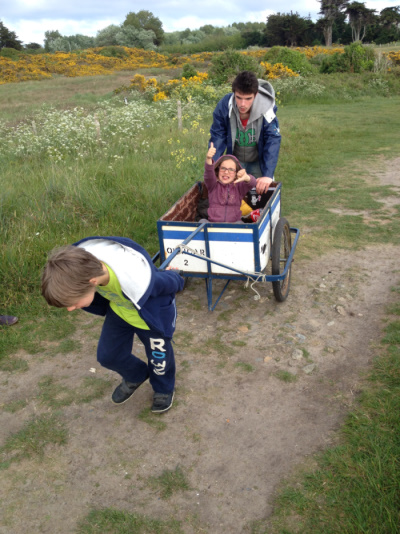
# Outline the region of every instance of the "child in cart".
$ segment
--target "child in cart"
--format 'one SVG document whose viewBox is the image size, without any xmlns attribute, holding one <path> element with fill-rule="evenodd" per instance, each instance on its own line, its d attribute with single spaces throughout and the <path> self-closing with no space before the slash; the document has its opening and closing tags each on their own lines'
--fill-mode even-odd
<svg viewBox="0 0 400 534">
<path fill-rule="evenodd" d="M 206 156 L 205 164 L 204 181 L 208 191 L 209 200 L 208 219 L 200 219 L 200 222 L 221 222 L 240 223 L 242 215 L 240 207 L 242 200 L 248 191 L 256 187 L 256 179 L 253 175 L 248 175 L 242 167 L 236 157 L 230 155 L 226 155 L 219 158 L 214 165 L 212 159 L 216 152 L 212 142 Z"/>
</svg>

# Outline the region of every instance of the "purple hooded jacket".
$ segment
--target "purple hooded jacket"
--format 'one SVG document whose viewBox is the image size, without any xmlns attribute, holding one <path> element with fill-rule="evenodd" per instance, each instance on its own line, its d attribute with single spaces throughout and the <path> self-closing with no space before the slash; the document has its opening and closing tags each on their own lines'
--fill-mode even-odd
<svg viewBox="0 0 400 534">
<path fill-rule="evenodd" d="M 218 179 L 215 172 L 215 167 L 218 167 L 221 159 L 227 157 L 221 156 L 214 165 L 205 164 L 204 181 L 207 187 L 209 199 L 208 218 L 210 222 L 235 222 L 240 220 L 242 216 L 240 208 L 242 200 L 248 191 L 256 186 L 256 178 L 250 174 L 250 182 L 241 182 L 237 184 L 232 183 L 228 184 L 222 184 Z M 240 170 L 242 168 L 237 158 L 233 156 L 228 156 L 238 164 Z"/>
</svg>

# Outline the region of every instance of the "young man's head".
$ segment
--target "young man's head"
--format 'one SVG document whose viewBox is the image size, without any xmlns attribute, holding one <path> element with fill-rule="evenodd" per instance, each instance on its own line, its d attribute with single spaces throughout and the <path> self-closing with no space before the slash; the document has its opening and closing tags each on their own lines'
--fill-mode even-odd
<svg viewBox="0 0 400 534">
<path fill-rule="evenodd" d="M 227 156 L 222 156 L 218 161 L 214 168 L 216 176 L 221 183 L 226 185 L 233 182 L 236 178 L 236 174 L 241 168 L 237 160 L 231 157 Z"/>
<path fill-rule="evenodd" d="M 245 114 L 250 112 L 251 107 L 258 92 L 258 81 L 256 76 L 253 72 L 249 71 L 243 71 L 237 75 L 232 84 L 232 90 L 235 96 L 236 104 L 239 110 L 240 114 Z"/>
<path fill-rule="evenodd" d="M 45 299 L 51 306 L 60 307 L 66 307 L 70 312 L 74 309 L 86 307 L 92 303 L 96 289 L 96 280 L 104 275 L 103 264 L 94 256 L 82 248 L 71 246 L 66 246 L 55 250 L 51 253 L 43 271 L 42 278 L 42 294 Z"/>
</svg>

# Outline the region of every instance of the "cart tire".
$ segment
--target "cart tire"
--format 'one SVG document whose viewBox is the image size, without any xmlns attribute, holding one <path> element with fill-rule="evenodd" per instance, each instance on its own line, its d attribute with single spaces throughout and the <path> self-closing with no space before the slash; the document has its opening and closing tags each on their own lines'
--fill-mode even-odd
<svg viewBox="0 0 400 534">
<path fill-rule="evenodd" d="M 280 218 L 276 224 L 271 252 L 272 261 L 271 262 L 272 275 L 279 275 L 283 273 L 291 250 L 291 234 L 288 221 L 284 218 Z M 281 302 L 285 301 L 289 293 L 291 277 L 291 265 L 284 280 L 280 281 L 272 282 L 274 295 L 277 301 Z"/>
</svg>

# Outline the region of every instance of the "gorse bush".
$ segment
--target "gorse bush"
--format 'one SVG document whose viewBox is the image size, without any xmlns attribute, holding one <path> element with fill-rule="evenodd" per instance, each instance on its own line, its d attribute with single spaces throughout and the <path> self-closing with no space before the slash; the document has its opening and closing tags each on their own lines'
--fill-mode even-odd
<svg viewBox="0 0 400 534">
<path fill-rule="evenodd" d="M 299 51 L 279 46 L 274 46 L 264 55 L 264 61 L 271 64 L 275 64 L 280 63 L 297 73 L 303 76 L 314 73 L 314 69 L 308 60 L 306 56 Z"/>
<path fill-rule="evenodd" d="M 373 70 L 375 62 L 375 53 L 372 47 L 362 45 L 361 42 L 354 42 L 344 48 L 344 54 L 336 53 L 323 59 L 321 64 L 320 71 L 321 73 L 328 74 L 336 72 L 347 72 L 360 73 L 364 71 L 369 71 Z"/>
<path fill-rule="evenodd" d="M 119 46 L 108 46 L 104 47 L 99 51 L 99 55 L 105 56 L 106 57 L 125 58 L 129 57 L 129 55 L 125 49 L 123 47 Z"/>
<path fill-rule="evenodd" d="M 211 82 L 218 85 L 227 83 L 232 81 L 240 71 L 252 71 L 259 77 L 261 77 L 262 69 L 256 59 L 252 57 L 230 49 L 218 55 L 213 56 L 208 74 Z"/>
<path fill-rule="evenodd" d="M 182 75 L 182 77 L 187 79 L 193 77 L 197 75 L 197 72 L 194 66 L 188 63 L 183 66 Z"/>
</svg>

